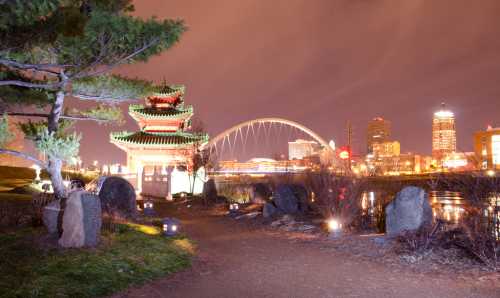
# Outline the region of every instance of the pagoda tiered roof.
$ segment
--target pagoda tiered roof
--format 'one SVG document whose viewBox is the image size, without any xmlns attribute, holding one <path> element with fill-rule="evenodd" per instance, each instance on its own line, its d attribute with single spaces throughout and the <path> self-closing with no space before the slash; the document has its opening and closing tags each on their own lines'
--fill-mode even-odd
<svg viewBox="0 0 500 298">
<path fill-rule="evenodd" d="M 150 132 L 140 131 L 138 132 L 119 132 L 111 133 L 110 137 L 112 142 L 113 142 L 131 145 L 138 145 L 150 147 L 185 147 L 186 145 L 201 144 L 208 141 L 208 134 L 197 134 L 182 132 Z"/>
<path fill-rule="evenodd" d="M 193 107 L 189 106 L 173 108 L 158 108 L 150 107 L 142 105 L 129 105 L 129 113 L 133 118 L 135 114 L 136 115 L 142 118 L 147 119 L 184 119 L 190 117 L 193 113 Z"/>
<path fill-rule="evenodd" d="M 155 87 L 151 95 L 146 98 L 146 102 L 148 106 L 159 107 L 175 107 L 178 105 L 183 103 L 185 91 L 185 87 L 181 85 L 173 85 L 171 86 L 164 84 Z"/>
</svg>

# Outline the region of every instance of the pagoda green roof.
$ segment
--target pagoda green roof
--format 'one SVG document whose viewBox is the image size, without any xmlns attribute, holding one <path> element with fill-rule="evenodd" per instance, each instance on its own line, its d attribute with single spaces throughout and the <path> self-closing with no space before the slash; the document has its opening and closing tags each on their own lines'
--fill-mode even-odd
<svg viewBox="0 0 500 298">
<path fill-rule="evenodd" d="M 141 131 L 137 132 L 119 132 L 111 133 L 110 138 L 112 142 L 114 142 L 151 147 L 184 147 L 187 145 L 199 144 L 207 142 L 209 138 L 207 134 L 197 134 L 185 132 L 150 132 Z"/>
<path fill-rule="evenodd" d="M 175 96 L 180 95 L 184 95 L 185 91 L 185 86 L 183 85 L 168 85 L 164 83 L 161 84 L 154 87 L 153 88 L 153 96 L 164 97 Z"/>
<path fill-rule="evenodd" d="M 137 114 L 145 118 L 152 119 L 171 119 L 184 118 L 193 114 L 193 107 L 191 106 L 182 107 L 174 108 L 157 108 L 147 107 L 143 105 L 129 105 L 129 113 L 133 114 Z"/>
</svg>

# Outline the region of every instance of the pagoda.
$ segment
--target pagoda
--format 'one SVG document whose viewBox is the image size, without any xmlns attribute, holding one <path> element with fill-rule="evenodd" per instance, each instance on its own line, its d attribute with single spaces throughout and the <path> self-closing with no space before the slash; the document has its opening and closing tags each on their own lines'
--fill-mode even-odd
<svg viewBox="0 0 500 298">
<path fill-rule="evenodd" d="M 194 107 L 184 105 L 185 86 L 170 86 L 163 84 L 156 87 L 153 93 L 145 99 L 145 105 L 129 105 L 129 114 L 139 125 L 141 131 L 133 132 L 115 132 L 110 134 L 110 141 L 127 153 L 127 163 L 128 179 L 136 188 L 136 192 L 150 195 L 171 197 L 172 191 L 172 180 L 176 183 L 171 171 L 184 172 L 184 178 L 190 180 L 189 175 L 192 175 L 193 157 L 198 147 L 208 141 L 208 135 L 189 132 Z M 182 181 L 182 184 L 190 185 L 189 181 Z M 182 191 L 189 191 L 189 189 L 182 189 Z"/>
</svg>

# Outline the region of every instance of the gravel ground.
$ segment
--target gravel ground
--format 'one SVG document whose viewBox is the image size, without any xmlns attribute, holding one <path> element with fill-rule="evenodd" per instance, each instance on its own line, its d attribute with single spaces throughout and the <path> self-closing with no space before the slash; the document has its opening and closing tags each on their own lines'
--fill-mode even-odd
<svg viewBox="0 0 500 298">
<path fill-rule="evenodd" d="M 246 221 L 238 221 L 218 214 L 183 208 L 176 209 L 160 210 L 161 215 L 175 216 L 182 219 L 184 231 L 198 243 L 198 254 L 190 269 L 136 288 L 132 288 L 112 297 L 385 297 L 500 297 L 500 280 L 498 274 L 479 277 L 458 275 L 448 272 L 428 273 L 401 266 L 387 265 L 379 260 L 371 260 L 347 249 L 336 249 L 337 243 L 333 240 L 321 239 L 314 235 L 297 234 L 273 231 Z"/>
</svg>

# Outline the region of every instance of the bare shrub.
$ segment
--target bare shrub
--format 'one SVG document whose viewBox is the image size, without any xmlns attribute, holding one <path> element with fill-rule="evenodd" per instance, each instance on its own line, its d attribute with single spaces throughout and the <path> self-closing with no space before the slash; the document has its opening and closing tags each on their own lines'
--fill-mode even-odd
<svg viewBox="0 0 500 298">
<path fill-rule="evenodd" d="M 40 226 L 43 225 L 43 208 L 56 199 L 54 195 L 49 193 L 36 193 L 32 195 L 32 199 L 31 203 L 32 207 L 32 225 L 36 227 L 36 226 Z"/>
<path fill-rule="evenodd" d="M 498 220 L 499 216 L 500 181 L 500 177 L 490 177 L 479 174 L 468 173 L 466 174 L 442 175 L 433 177 L 431 188 L 435 189 L 444 189 L 459 192 L 465 200 L 464 208 L 465 212 L 463 219 L 459 223 L 459 227 L 451 233 L 452 237 L 446 240 L 461 248 L 489 267 L 496 269 L 498 268 L 500 250 L 499 239 L 499 235 L 500 229 Z"/>
<path fill-rule="evenodd" d="M 406 253 L 413 252 L 421 252 L 428 249 L 437 242 L 438 231 L 439 231 L 443 221 L 437 221 L 432 227 L 424 226 L 415 231 L 406 231 L 396 238 L 398 244 L 400 245 L 396 248 L 400 252 Z"/>
<path fill-rule="evenodd" d="M 317 211 L 325 218 L 333 217 L 338 218 L 345 227 L 352 226 L 357 218 L 360 218 L 361 212 L 361 205 L 360 198 L 364 188 L 363 183 L 353 177 L 345 176 L 338 176 L 326 170 L 322 170 L 319 172 L 311 172 L 306 175 L 305 180 L 305 187 L 315 194 L 316 201 L 314 205 Z"/>
</svg>

